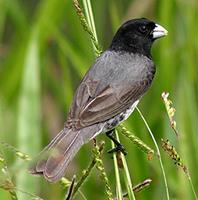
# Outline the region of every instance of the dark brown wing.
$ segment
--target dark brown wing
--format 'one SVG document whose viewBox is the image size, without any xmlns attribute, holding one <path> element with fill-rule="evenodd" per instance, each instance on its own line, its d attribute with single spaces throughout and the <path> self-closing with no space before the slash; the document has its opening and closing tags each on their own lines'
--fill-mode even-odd
<svg viewBox="0 0 198 200">
<path fill-rule="evenodd" d="M 87 126 L 100 122 L 105 121 L 113 117 L 129 108 L 144 92 L 146 89 L 148 85 L 145 81 L 141 81 L 143 82 L 136 83 L 132 86 L 127 88 L 113 88 L 110 86 L 89 103 L 81 112 L 79 116 L 81 126 Z"/>
<path fill-rule="evenodd" d="M 119 86 L 115 88 L 109 85 L 98 94 L 97 96 L 93 97 L 90 87 L 93 89 L 93 85 L 86 82 L 86 86 L 79 89 L 77 94 L 75 98 L 75 105 L 71 111 L 69 119 L 73 126 L 78 129 L 84 127 L 100 122 L 105 121 L 111 118 L 124 111 L 132 105 L 146 90 L 150 84 L 148 81 L 143 81 L 135 83 L 127 88 L 123 88 L 119 87 Z"/>
</svg>

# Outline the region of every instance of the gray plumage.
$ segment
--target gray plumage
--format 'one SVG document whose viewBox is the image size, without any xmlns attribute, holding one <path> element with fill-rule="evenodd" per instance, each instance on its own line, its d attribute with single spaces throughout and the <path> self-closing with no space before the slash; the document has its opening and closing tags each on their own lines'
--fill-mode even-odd
<svg viewBox="0 0 198 200">
<path fill-rule="evenodd" d="M 85 76 L 81 83 L 79 88 L 78 88 L 72 105 L 67 123 L 67 126 L 70 126 L 71 121 L 71 127 L 80 128 L 91 125 L 95 123 L 101 122 L 111 118 L 124 111 L 134 103 L 147 90 L 150 85 L 155 73 L 155 68 L 152 60 L 145 56 L 131 53 L 127 53 L 111 51 L 107 50 L 99 57 L 94 65 L 90 69 Z"/>
<path fill-rule="evenodd" d="M 145 19 L 139 19 L 140 21 L 132 20 L 121 26 L 113 40 L 111 47 L 102 54 L 91 67 L 86 74 L 80 84 L 77 90 L 64 128 L 39 155 L 38 158 L 30 168 L 30 172 L 33 174 L 42 174 L 49 181 L 55 182 L 63 176 L 68 165 L 83 144 L 88 142 L 100 133 L 110 130 L 116 126 L 130 115 L 139 101 L 141 97 L 148 89 L 151 85 L 155 72 L 155 67 L 150 55 L 150 48 L 148 53 L 147 48 L 152 45 L 147 42 L 153 43 L 152 32 L 155 27 L 151 21 L 145 21 Z M 145 37 L 144 33 L 142 37 L 138 36 L 142 40 L 138 45 L 142 44 L 142 48 L 138 51 L 134 43 L 125 43 L 123 39 L 125 32 L 122 32 L 122 28 L 132 30 L 132 42 L 137 43 L 133 33 L 137 28 L 136 22 L 145 24 L 149 24 L 150 32 L 151 36 Z M 115 48 L 117 43 L 121 43 L 117 49 Z M 128 28 L 127 23 L 131 23 Z"/>
</svg>

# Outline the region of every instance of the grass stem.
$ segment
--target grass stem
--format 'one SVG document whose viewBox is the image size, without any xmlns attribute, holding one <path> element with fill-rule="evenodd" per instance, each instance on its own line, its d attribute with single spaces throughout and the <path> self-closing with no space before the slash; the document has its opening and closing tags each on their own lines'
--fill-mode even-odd
<svg viewBox="0 0 198 200">
<path fill-rule="evenodd" d="M 94 39 L 95 40 L 91 40 L 92 42 L 92 46 L 93 44 L 94 51 L 97 57 L 98 55 L 99 57 L 100 52 L 101 52 L 98 44 L 98 40 L 95 26 L 94 19 L 93 15 L 92 8 L 90 0 L 83 0 L 83 3 L 85 11 L 85 16 L 86 14 L 88 24 L 92 32 Z"/>
<path fill-rule="evenodd" d="M 117 200 L 122 200 L 122 190 L 120 178 L 119 172 L 119 168 L 118 166 L 116 153 L 113 153 L 114 168 L 115 172 L 116 184 L 116 192 Z M 112 143 L 112 148 L 115 148 L 115 146 L 112 140 L 111 145 Z"/>
<path fill-rule="evenodd" d="M 77 191 L 79 191 L 80 188 L 89 176 L 92 170 L 95 166 L 96 162 L 96 160 L 95 155 L 92 161 L 89 165 L 87 169 L 83 171 L 83 174 L 80 179 L 75 186 L 73 191 L 72 196 L 74 197 Z M 104 147 L 104 142 L 100 144 L 99 147 L 99 151 L 101 154 Z"/>
<path fill-rule="evenodd" d="M 131 179 L 129 171 L 126 160 L 123 154 L 121 152 L 121 157 L 123 165 L 124 171 L 124 177 L 125 183 L 127 190 L 129 199 L 131 200 L 135 200 L 135 196 L 133 190 Z M 117 130 L 116 132 L 115 130 L 116 140 L 119 141 L 119 138 Z"/>
<path fill-rule="evenodd" d="M 195 198 L 195 200 L 198 200 L 197 194 L 196 194 L 194 186 L 192 182 L 192 180 L 189 174 L 188 177 L 188 178 L 192 191 Z"/>
<path fill-rule="evenodd" d="M 162 173 L 165 186 L 166 192 L 166 194 L 167 200 L 170 200 L 169 191 L 167 181 L 165 172 L 162 161 L 160 151 L 158 145 L 152 132 L 146 120 L 141 112 L 137 106 L 136 108 L 140 115 L 150 135 L 153 141 L 156 148 L 157 153 L 160 165 L 160 166 Z"/>
<path fill-rule="evenodd" d="M 96 40 L 97 43 L 98 41 L 97 34 L 95 26 L 94 18 L 93 15 L 92 8 L 90 0 L 85 0 L 83 1 L 85 6 L 86 3 L 87 13 L 89 13 L 88 17 L 90 18 L 90 23 L 89 23 L 93 32 L 93 34 Z"/>
</svg>

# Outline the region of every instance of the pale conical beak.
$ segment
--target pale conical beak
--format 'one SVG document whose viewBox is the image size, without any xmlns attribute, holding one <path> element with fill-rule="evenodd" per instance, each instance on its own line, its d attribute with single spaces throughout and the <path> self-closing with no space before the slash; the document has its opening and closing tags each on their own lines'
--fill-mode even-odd
<svg viewBox="0 0 198 200">
<path fill-rule="evenodd" d="M 156 39 L 167 35 L 168 33 L 168 32 L 165 28 L 158 24 L 155 24 L 155 28 L 154 28 L 152 33 L 153 39 Z"/>
</svg>

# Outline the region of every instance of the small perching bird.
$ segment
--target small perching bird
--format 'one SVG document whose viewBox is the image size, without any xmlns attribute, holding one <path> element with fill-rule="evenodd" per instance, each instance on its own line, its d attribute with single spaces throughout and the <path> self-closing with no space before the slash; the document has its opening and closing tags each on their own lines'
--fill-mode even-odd
<svg viewBox="0 0 198 200">
<path fill-rule="evenodd" d="M 105 51 L 96 60 L 85 75 L 76 91 L 69 113 L 68 118 L 63 129 L 43 150 L 30 168 L 30 173 L 43 175 L 49 182 L 56 182 L 63 176 L 68 165 L 81 147 L 102 132 L 106 132 L 109 137 L 115 142 L 116 147 L 113 151 L 119 150 L 125 153 L 124 149 L 120 143 L 118 143 L 112 135 L 112 131 L 118 124 L 127 119 L 137 105 L 141 97 L 150 88 L 155 72 L 155 66 L 152 59 L 151 52 L 151 46 L 156 39 L 167 35 L 167 31 L 161 26 L 145 18 L 128 20 L 119 28 L 115 35 L 109 48 Z"/>
</svg>

